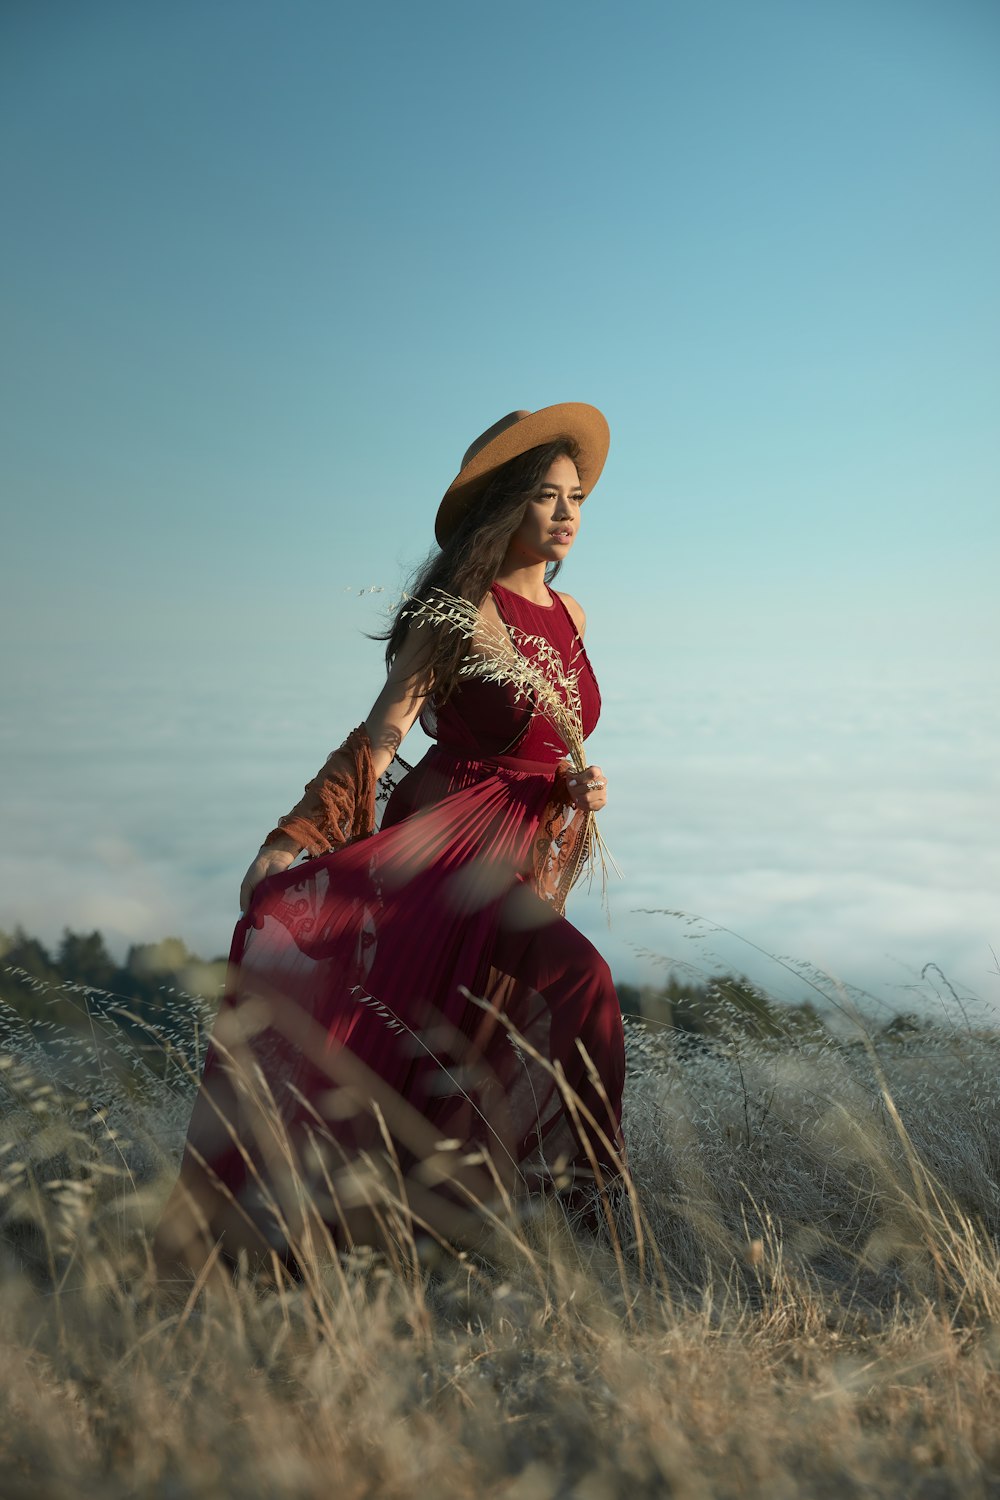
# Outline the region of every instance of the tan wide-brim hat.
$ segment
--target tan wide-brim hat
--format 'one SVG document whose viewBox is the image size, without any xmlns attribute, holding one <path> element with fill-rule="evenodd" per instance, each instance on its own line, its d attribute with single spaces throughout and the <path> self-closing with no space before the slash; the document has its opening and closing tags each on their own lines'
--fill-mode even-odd
<svg viewBox="0 0 1000 1500">
<path fill-rule="evenodd" d="M 454 531 L 467 507 L 485 488 L 494 474 L 503 464 L 535 447 L 562 437 L 574 438 L 580 449 L 577 467 L 584 494 L 589 494 L 598 480 L 606 459 L 610 440 L 609 424 L 598 408 L 582 403 L 563 403 L 534 411 L 518 410 L 502 418 L 478 437 L 466 451 L 458 474 L 445 493 L 438 510 L 435 525 L 435 537 L 442 547 Z"/>
</svg>

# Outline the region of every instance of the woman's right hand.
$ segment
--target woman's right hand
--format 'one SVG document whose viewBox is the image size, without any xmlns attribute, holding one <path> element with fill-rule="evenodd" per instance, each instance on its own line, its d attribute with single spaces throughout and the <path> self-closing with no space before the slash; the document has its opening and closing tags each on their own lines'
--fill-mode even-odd
<svg viewBox="0 0 1000 1500">
<path fill-rule="evenodd" d="M 262 846 L 243 879 L 240 891 L 240 911 L 245 914 L 249 908 L 254 889 L 261 880 L 270 875 L 288 868 L 295 859 L 297 851 L 291 851 L 272 846 Z"/>
</svg>

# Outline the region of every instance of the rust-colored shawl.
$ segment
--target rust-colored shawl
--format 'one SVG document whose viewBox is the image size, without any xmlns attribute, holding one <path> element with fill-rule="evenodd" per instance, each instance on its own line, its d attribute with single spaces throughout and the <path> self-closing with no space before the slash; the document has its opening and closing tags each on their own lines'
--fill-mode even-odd
<svg viewBox="0 0 1000 1500">
<path fill-rule="evenodd" d="M 323 854 L 376 832 L 375 803 L 377 782 L 372 759 L 372 747 L 365 723 L 353 729 L 339 748 L 330 754 L 320 771 L 305 787 L 303 797 L 264 839 L 265 847 L 284 836 L 300 844 L 312 856 Z M 566 775 L 572 768 L 570 760 L 557 761 L 553 793 L 541 817 L 533 849 L 534 886 L 537 893 L 562 915 L 569 892 L 581 873 L 591 813 L 574 805 L 567 788 Z"/>
</svg>

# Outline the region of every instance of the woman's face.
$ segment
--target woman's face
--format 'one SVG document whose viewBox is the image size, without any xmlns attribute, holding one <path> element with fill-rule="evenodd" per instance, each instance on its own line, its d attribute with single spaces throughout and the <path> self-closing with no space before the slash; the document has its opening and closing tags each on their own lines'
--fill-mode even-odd
<svg viewBox="0 0 1000 1500">
<path fill-rule="evenodd" d="M 568 456 L 560 456 L 553 461 L 527 502 L 522 520 L 510 539 L 505 561 L 523 566 L 541 561 L 546 564 L 566 558 L 578 530 L 583 493 L 576 466 Z"/>
</svg>

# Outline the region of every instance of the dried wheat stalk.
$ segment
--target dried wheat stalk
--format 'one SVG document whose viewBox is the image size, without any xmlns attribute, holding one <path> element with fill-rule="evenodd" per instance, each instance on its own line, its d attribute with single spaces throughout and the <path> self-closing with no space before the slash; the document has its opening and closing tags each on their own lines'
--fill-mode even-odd
<svg viewBox="0 0 1000 1500">
<path fill-rule="evenodd" d="M 533 698 L 532 713 L 542 713 L 561 735 L 576 770 L 583 771 L 587 766 L 577 672 L 565 673 L 560 655 L 546 638 L 484 620 L 472 602 L 436 587 L 425 601 L 406 594 L 416 628 L 426 625 L 460 630 L 475 647 L 463 660 L 459 675 L 477 677 L 486 681 L 511 684 L 515 689 L 515 702 Z M 607 906 L 607 861 L 621 879 L 622 873 L 598 828 L 593 813 L 587 819 L 583 865 L 590 883 L 599 862 L 602 886 L 602 900 Z M 518 648 L 518 644 L 535 646 L 536 657 L 530 661 Z"/>
</svg>

